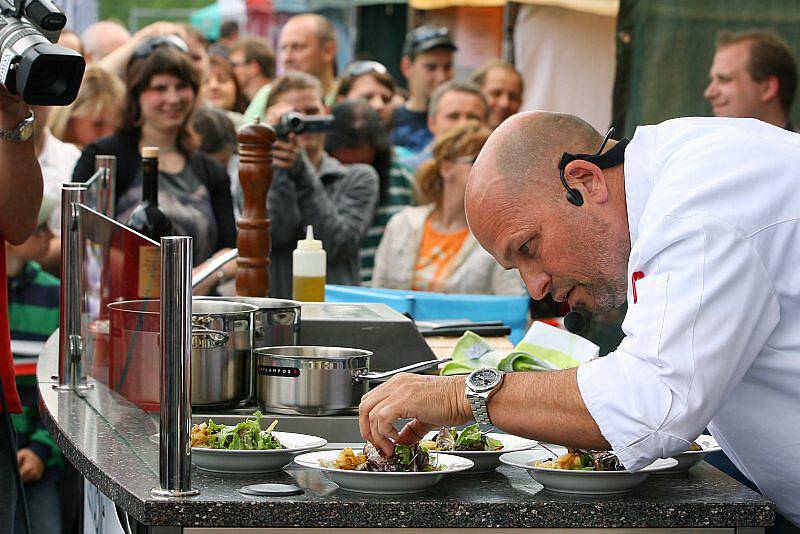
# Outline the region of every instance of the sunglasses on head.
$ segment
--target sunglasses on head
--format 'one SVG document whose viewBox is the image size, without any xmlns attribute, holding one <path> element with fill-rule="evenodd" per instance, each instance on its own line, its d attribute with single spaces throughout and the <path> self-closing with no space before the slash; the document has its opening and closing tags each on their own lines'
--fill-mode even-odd
<svg viewBox="0 0 800 534">
<path fill-rule="evenodd" d="M 387 74 L 388 70 L 384 65 L 379 62 L 370 60 L 364 60 L 360 61 L 356 61 L 350 64 L 345 70 L 342 77 L 359 76 L 371 73 Z"/>
<path fill-rule="evenodd" d="M 164 35 L 151 38 L 137 46 L 134 50 L 133 57 L 139 59 L 147 57 L 158 48 L 165 46 L 176 49 L 184 53 L 189 54 L 189 47 L 183 39 L 176 35 Z"/>
<path fill-rule="evenodd" d="M 435 38 L 440 38 L 449 36 L 449 30 L 445 27 L 424 27 L 419 29 L 414 33 L 412 41 L 415 46 Z"/>
</svg>

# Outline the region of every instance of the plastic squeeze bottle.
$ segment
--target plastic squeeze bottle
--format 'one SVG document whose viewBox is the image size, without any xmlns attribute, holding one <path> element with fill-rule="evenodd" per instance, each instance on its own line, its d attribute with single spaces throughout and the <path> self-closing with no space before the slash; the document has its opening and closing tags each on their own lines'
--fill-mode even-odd
<svg viewBox="0 0 800 534">
<path fill-rule="evenodd" d="M 322 246 L 321 240 L 314 240 L 313 227 L 308 225 L 306 239 L 298 241 L 297 247 L 293 252 L 293 299 L 305 302 L 324 302 L 326 269 L 326 253 Z"/>
</svg>

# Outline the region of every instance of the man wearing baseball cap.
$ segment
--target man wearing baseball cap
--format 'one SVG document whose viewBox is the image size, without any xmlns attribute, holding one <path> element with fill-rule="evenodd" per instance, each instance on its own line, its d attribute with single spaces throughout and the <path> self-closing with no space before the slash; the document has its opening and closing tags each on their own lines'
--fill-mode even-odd
<svg viewBox="0 0 800 534">
<path fill-rule="evenodd" d="M 453 54 L 457 49 L 447 28 L 425 25 L 412 30 L 406 37 L 401 64 L 401 69 L 408 82 L 409 97 L 403 106 L 398 107 L 394 113 L 394 128 L 392 134 L 392 143 L 396 146 L 404 147 L 413 152 L 421 152 L 432 140 L 433 136 L 427 125 L 427 113 L 430 96 L 439 85 L 450 80 L 453 75 Z"/>
</svg>

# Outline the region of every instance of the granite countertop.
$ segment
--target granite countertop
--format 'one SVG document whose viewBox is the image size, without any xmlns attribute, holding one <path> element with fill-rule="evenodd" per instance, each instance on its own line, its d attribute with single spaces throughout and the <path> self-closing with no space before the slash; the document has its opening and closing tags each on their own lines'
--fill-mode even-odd
<svg viewBox="0 0 800 534">
<path fill-rule="evenodd" d="M 206 527 L 439 527 L 574 528 L 699 527 L 768 526 L 774 523 L 775 508 L 769 501 L 703 462 L 686 474 L 651 477 L 630 495 L 595 497 L 558 494 L 546 491 L 523 470 L 504 466 L 487 475 L 451 475 L 426 492 L 407 496 L 381 496 L 352 493 L 340 490 L 321 473 L 290 464 L 280 473 L 252 476 L 215 475 L 193 469 L 191 484 L 202 492 L 196 497 L 180 499 L 157 499 L 150 496 L 151 488 L 158 486 L 158 445 L 149 437 L 158 431 L 155 419 L 98 382 L 86 392 L 54 391 L 52 376 L 57 364 L 57 339 L 50 338 L 40 359 L 39 376 L 43 418 L 65 455 L 86 478 L 136 520 L 147 525 L 176 525 Z M 241 486 L 265 482 L 295 483 L 305 490 L 303 495 L 284 497 L 248 497 L 236 492 Z"/>
</svg>

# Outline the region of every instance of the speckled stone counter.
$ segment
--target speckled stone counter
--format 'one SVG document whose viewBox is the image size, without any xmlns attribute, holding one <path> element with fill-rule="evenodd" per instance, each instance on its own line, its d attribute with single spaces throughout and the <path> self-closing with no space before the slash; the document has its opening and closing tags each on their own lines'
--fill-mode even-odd
<svg viewBox="0 0 800 534">
<path fill-rule="evenodd" d="M 632 494 L 607 497 L 571 496 L 547 492 L 524 471 L 504 466 L 489 475 L 452 475 L 425 493 L 408 496 L 372 496 L 342 491 L 319 472 L 290 465 L 281 473 L 253 476 L 219 476 L 194 470 L 191 483 L 202 492 L 198 497 L 160 500 L 150 497 L 150 490 L 158 485 L 158 445 L 149 438 L 157 432 L 157 421 L 101 384 L 81 394 L 52 389 L 57 360 L 56 339 L 50 339 L 40 360 L 39 375 L 43 417 L 65 455 L 87 479 L 131 516 L 144 525 L 177 525 L 201 527 L 430 527 L 583 528 L 615 527 L 620 528 L 764 527 L 773 524 L 775 508 L 767 500 L 703 462 L 684 475 L 652 476 Z M 241 486 L 262 482 L 294 482 L 306 490 L 303 495 L 286 497 L 247 497 L 237 492 Z"/>
</svg>

